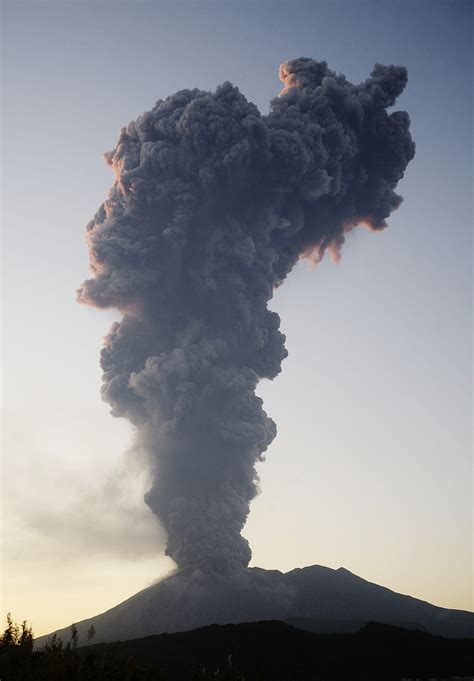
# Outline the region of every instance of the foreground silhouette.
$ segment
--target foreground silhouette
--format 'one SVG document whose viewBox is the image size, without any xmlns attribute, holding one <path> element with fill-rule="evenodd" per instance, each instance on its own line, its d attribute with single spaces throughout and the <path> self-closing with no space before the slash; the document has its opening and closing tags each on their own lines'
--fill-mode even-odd
<svg viewBox="0 0 474 681">
<path fill-rule="evenodd" d="M 382 680 L 466 678 L 474 673 L 474 639 L 446 639 L 423 632 L 374 623 L 366 625 L 356 632 L 345 634 L 317 634 L 275 621 L 211 626 L 193 631 L 155 636 L 123 642 L 91 645 L 93 631 L 89 631 L 88 646 L 80 647 L 77 628 L 72 624 L 69 641 L 65 644 L 54 635 L 44 649 L 33 651 L 31 630 L 25 622 L 21 630 L 9 621 L 0 643 L 0 678 L 4 681 L 148 681 L 312 681 Z"/>
<path fill-rule="evenodd" d="M 69 640 L 65 642 L 54 634 L 42 649 L 34 651 L 32 630 L 26 621 L 19 625 L 13 622 L 9 613 L 6 627 L 0 639 L 0 681 L 107 681 L 108 679 L 116 681 L 161 681 L 161 676 L 154 670 L 142 668 L 127 655 L 121 644 L 111 645 L 108 649 L 97 651 L 91 644 L 95 632 L 92 626 L 89 631 L 87 638 L 88 643 L 86 647 L 79 648 L 79 637 L 76 625 L 71 625 Z"/>
</svg>

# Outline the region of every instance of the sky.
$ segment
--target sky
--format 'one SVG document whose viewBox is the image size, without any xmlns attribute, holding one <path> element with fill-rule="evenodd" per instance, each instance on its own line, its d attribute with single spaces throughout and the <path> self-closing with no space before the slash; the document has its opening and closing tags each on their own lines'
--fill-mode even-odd
<svg viewBox="0 0 474 681">
<path fill-rule="evenodd" d="M 169 573 L 174 563 L 163 555 L 165 536 L 142 498 L 148 482 L 139 454 L 132 451 L 133 431 L 128 421 L 112 418 L 100 397 L 99 348 L 117 313 L 78 306 L 74 292 L 89 273 L 84 228 L 106 195 L 114 177 L 100 155 L 114 146 L 120 127 L 169 94 L 188 86 L 210 90 L 229 79 L 264 113 L 279 90 L 278 65 L 300 55 L 322 60 L 355 83 L 367 78 L 375 62 L 406 65 L 409 84 L 396 106 L 409 112 L 418 152 L 398 188 L 405 201 L 380 235 L 358 230 L 349 235 L 339 264 L 301 262 L 277 291 L 271 306 L 280 314 L 289 355 L 279 376 L 258 386 L 267 412 L 277 422 L 278 434 L 259 469 L 261 494 L 254 500 L 244 533 L 253 548 L 252 565 L 284 571 L 312 564 L 346 568 L 366 579 L 445 607 L 472 609 L 471 309 L 472 139 L 472 3 L 460 1 L 297 2 L 142 2 L 28 2 L 3 0 L 2 10 L 2 512 L 1 611 L 31 622 L 38 635 L 105 610 Z"/>
</svg>

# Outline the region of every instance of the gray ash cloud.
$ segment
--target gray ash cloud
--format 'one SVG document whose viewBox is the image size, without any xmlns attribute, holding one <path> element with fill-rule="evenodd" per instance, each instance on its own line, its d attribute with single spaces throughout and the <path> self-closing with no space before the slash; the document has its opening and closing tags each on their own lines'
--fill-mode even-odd
<svg viewBox="0 0 474 681">
<path fill-rule="evenodd" d="M 102 350 L 103 394 L 114 416 L 126 417 L 136 426 L 138 443 L 148 451 L 153 483 L 145 499 L 168 533 L 167 553 L 180 567 L 221 573 L 247 566 L 252 555 L 248 543 L 241 535 L 258 482 L 255 468 L 277 433 L 254 390 L 260 378 L 275 378 L 287 353 L 278 315 L 268 309 L 268 302 L 300 257 L 307 255 L 319 261 L 327 250 L 337 260 L 347 232 L 359 223 L 375 231 L 385 228 L 388 215 L 402 203 L 394 189 L 415 153 L 406 112 L 387 112 L 408 82 L 404 67 L 376 65 L 369 79 L 356 86 L 327 68 L 326 63 L 303 58 L 284 63 L 279 72 L 285 87 L 265 117 L 228 81 L 214 91 L 184 90 L 157 102 L 155 106 L 122 129 L 115 149 L 105 155 L 116 176 L 108 197 L 86 229 L 93 277 L 80 287 L 77 298 L 83 304 L 121 310 L 122 320 L 112 326 Z"/>
</svg>

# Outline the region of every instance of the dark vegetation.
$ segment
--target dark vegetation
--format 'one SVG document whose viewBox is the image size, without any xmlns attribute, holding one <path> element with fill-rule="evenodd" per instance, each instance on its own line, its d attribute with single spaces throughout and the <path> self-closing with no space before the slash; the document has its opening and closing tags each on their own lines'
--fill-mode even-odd
<svg viewBox="0 0 474 681">
<path fill-rule="evenodd" d="M 7 624 L 0 641 L 0 681 L 162 681 L 162 677 L 154 670 L 143 669 L 124 652 L 122 644 L 110 644 L 107 649 L 98 651 L 91 645 L 95 632 L 92 626 L 89 631 L 87 645 L 80 648 L 77 629 L 73 623 L 70 632 L 70 640 L 65 643 L 54 634 L 43 648 L 35 650 L 33 644 L 33 631 L 26 621 L 19 625 L 13 622 L 7 614 Z"/>
<path fill-rule="evenodd" d="M 87 645 L 80 646 L 75 625 L 71 627 L 70 640 L 65 643 L 53 635 L 44 648 L 34 650 L 32 630 L 26 622 L 18 626 L 8 616 L 5 630 L 0 640 L 0 681 L 216 681 L 387 681 L 405 679 L 440 679 L 465 677 L 474 675 L 474 639 L 447 639 L 424 632 L 375 623 L 367 624 L 355 633 L 323 634 L 307 631 L 276 621 L 208 626 L 194 631 L 160 635 L 114 643 L 93 644 L 94 630 L 89 629 Z"/>
</svg>

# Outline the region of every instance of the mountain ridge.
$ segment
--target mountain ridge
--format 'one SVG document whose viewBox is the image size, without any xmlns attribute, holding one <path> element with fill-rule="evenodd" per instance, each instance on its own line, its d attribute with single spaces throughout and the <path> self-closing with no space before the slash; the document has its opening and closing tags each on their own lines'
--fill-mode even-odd
<svg viewBox="0 0 474 681">
<path fill-rule="evenodd" d="M 77 623 L 79 635 L 83 641 L 91 624 L 96 629 L 96 642 L 142 638 L 149 635 L 192 630 L 208 625 L 271 620 L 285 621 L 293 618 L 326 621 L 329 628 L 331 621 L 362 624 L 373 621 L 389 624 L 409 623 L 433 634 L 449 637 L 474 637 L 474 612 L 446 609 L 367 581 L 344 568 L 335 569 L 314 565 L 283 573 L 277 570 L 266 570 L 256 567 L 228 574 L 212 574 L 195 571 L 179 571 L 139 592 L 105 612 Z M 69 629 L 65 627 L 54 632 L 67 639 Z M 47 641 L 47 635 L 36 639 L 38 646 Z"/>
<path fill-rule="evenodd" d="M 119 650 L 124 658 L 130 657 L 145 668 L 158 672 L 167 681 L 202 681 L 217 677 L 227 681 L 245 678 L 249 681 L 320 681 L 344 681 L 349 678 L 377 681 L 398 681 L 402 678 L 428 678 L 465 677 L 474 672 L 474 639 L 448 639 L 417 630 L 411 630 L 373 622 L 369 622 L 356 632 L 337 634 L 319 634 L 297 629 L 282 621 L 261 622 L 220 625 L 212 625 L 191 631 L 157 635 L 116 644 L 106 643 L 91 647 L 98 651 Z"/>
</svg>

